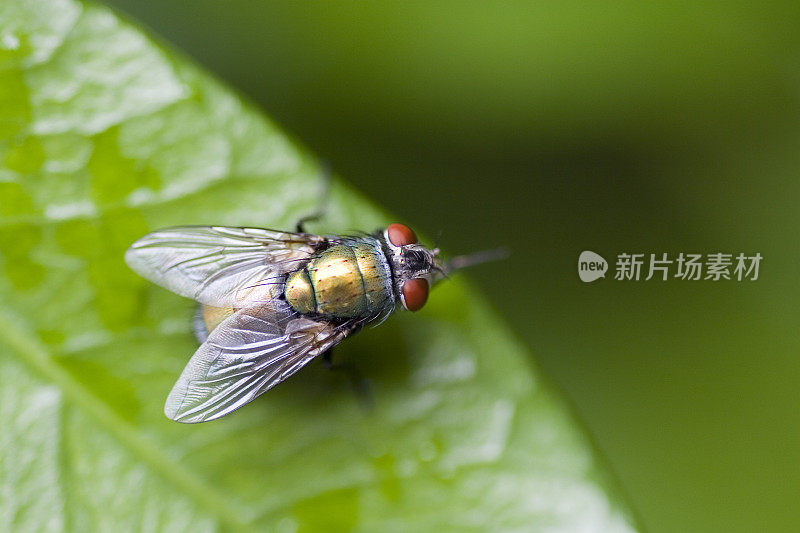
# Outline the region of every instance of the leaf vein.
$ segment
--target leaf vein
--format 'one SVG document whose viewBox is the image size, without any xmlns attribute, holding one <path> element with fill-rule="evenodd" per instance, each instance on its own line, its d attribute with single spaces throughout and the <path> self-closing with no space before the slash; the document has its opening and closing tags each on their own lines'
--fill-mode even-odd
<svg viewBox="0 0 800 533">
<path fill-rule="evenodd" d="M 254 517 L 246 510 L 208 485 L 201 479 L 171 459 L 163 453 L 147 439 L 138 434 L 132 426 L 123 420 L 52 360 L 43 346 L 19 324 L 19 320 L 0 310 L 0 341 L 9 346 L 19 359 L 56 385 L 73 404 L 82 409 L 132 453 L 144 461 L 155 472 L 169 481 L 198 504 L 200 508 L 215 516 L 222 522 L 238 530 L 248 530 Z"/>
</svg>

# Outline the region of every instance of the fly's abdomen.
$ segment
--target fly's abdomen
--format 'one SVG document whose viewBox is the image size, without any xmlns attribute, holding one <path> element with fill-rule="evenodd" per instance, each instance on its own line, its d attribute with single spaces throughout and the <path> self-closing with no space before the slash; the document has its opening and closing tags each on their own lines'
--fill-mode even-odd
<svg viewBox="0 0 800 533">
<path fill-rule="evenodd" d="M 359 240 L 334 246 L 326 250 L 309 262 L 306 267 L 289 275 L 286 281 L 285 296 L 289 304 L 297 311 L 304 314 L 315 313 L 325 316 L 340 319 L 355 318 L 366 318 L 377 316 L 394 304 L 389 267 L 379 244 Z"/>
<path fill-rule="evenodd" d="M 344 245 L 338 245 L 327 250 L 307 267 L 309 278 L 313 287 L 319 314 L 340 318 L 346 318 L 362 316 L 366 310 L 366 302 L 363 279 L 358 266 L 353 247 Z"/>
<path fill-rule="evenodd" d="M 305 268 L 290 274 L 287 278 L 285 288 L 285 295 L 286 299 L 293 309 L 302 314 L 315 313 L 317 308 L 316 298 L 314 293 L 314 289 L 308 274 L 308 272 Z"/>
<path fill-rule="evenodd" d="M 205 341 L 210 333 L 222 322 L 233 314 L 237 310 L 231 307 L 218 307 L 200 304 L 194 319 L 194 327 L 195 335 L 201 343 Z"/>
</svg>

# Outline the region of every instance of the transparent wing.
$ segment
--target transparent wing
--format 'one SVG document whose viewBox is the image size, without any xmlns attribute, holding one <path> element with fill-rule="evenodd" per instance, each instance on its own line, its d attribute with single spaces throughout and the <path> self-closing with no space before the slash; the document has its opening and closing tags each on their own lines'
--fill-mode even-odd
<svg viewBox="0 0 800 533">
<path fill-rule="evenodd" d="M 168 418 L 179 422 L 194 423 L 212 420 L 223 416 L 246 404 L 296 372 L 314 358 L 339 342 L 351 331 L 348 327 L 305 318 L 293 312 L 285 302 L 277 300 L 258 307 L 239 310 L 220 324 L 197 350 L 185 368 L 166 400 L 165 413 Z"/>
<path fill-rule="evenodd" d="M 165 229 L 148 234 L 134 243 L 126 252 L 125 259 L 131 268 L 145 278 L 180 295 L 194 299 L 205 304 L 223 307 L 228 306 L 239 308 L 246 307 L 274 298 L 280 291 L 279 279 L 282 274 L 298 269 L 298 263 L 309 258 L 324 238 L 316 235 L 285 232 L 255 228 L 185 226 Z"/>
</svg>

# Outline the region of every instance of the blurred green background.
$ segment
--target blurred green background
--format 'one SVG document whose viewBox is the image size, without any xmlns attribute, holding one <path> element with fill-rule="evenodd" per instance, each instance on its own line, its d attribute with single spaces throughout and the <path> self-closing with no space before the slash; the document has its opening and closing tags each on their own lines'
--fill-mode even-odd
<svg viewBox="0 0 800 533">
<path fill-rule="evenodd" d="M 426 235 L 435 236 L 447 252 L 462 252 L 504 244 L 512 249 L 511 259 L 470 273 L 574 405 L 649 531 L 796 531 L 800 529 L 800 346 L 797 277 L 800 177 L 800 3 L 583 3 L 345 2 L 310 5 L 245 1 L 108 0 L 253 100 L 347 180 Z M 617 253 L 761 253 L 764 258 L 758 282 L 618 281 L 609 278 L 585 285 L 576 277 L 577 256 L 587 248 L 613 261 Z"/>
</svg>

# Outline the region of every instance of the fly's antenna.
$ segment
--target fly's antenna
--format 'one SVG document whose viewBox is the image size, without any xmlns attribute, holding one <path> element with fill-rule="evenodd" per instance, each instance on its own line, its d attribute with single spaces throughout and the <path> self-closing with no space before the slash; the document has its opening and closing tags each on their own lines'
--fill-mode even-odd
<svg viewBox="0 0 800 533">
<path fill-rule="evenodd" d="M 502 260 L 509 256 L 509 250 L 505 247 L 501 247 L 495 249 L 482 251 L 471 254 L 453 257 L 445 263 L 443 270 L 448 274 L 454 271 L 490 261 Z"/>
<path fill-rule="evenodd" d="M 440 228 L 437 233 L 434 239 L 433 244 L 433 248 L 437 248 L 438 245 L 444 231 Z"/>
</svg>

